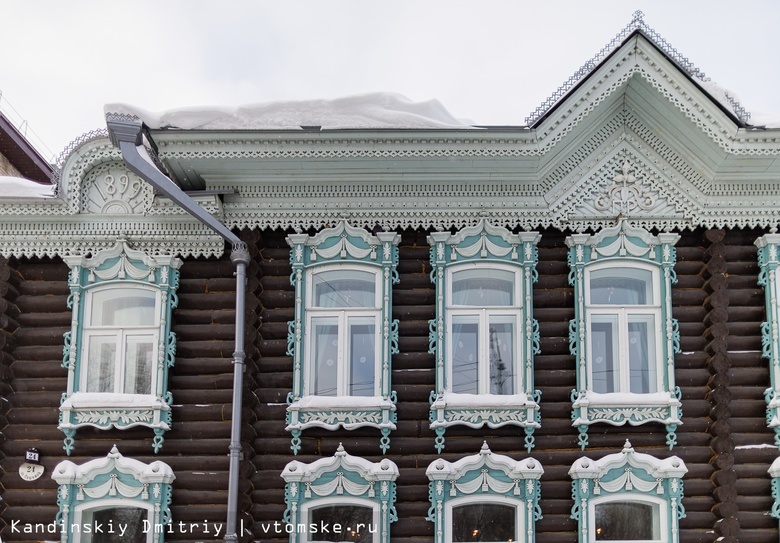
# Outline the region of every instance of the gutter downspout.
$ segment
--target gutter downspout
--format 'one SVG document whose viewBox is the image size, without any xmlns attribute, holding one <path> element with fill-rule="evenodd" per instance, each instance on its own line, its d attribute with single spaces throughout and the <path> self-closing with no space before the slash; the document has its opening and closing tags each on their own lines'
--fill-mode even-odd
<svg viewBox="0 0 780 543">
<path fill-rule="evenodd" d="M 138 118 L 125 115 L 118 116 L 108 113 L 107 118 L 107 125 L 111 142 L 120 149 L 124 161 L 128 168 L 176 203 L 191 215 L 203 223 L 230 243 L 232 247 L 230 258 L 236 269 L 236 302 L 235 347 L 233 355 L 233 393 L 231 435 L 229 450 L 229 480 L 226 527 L 223 541 L 230 542 L 238 541 L 237 526 L 239 469 L 241 454 L 241 421 L 243 382 L 243 375 L 245 368 L 245 354 L 244 350 L 246 270 L 250 257 L 247 245 L 225 226 L 183 191 L 166 175 L 157 166 L 144 145 L 144 141 L 156 151 L 156 147 L 147 129 Z"/>
</svg>

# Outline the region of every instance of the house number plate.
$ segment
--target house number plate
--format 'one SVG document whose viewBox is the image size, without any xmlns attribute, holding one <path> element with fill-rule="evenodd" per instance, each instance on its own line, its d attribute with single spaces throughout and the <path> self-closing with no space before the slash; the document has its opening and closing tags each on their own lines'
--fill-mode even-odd
<svg viewBox="0 0 780 543">
<path fill-rule="evenodd" d="M 27 481 L 32 481 L 36 480 L 41 477 L 44 471 L 44 466 L 39 464 L 23 463 L 19 469 L 19 474 L 21 478 Z"/>
</svg>

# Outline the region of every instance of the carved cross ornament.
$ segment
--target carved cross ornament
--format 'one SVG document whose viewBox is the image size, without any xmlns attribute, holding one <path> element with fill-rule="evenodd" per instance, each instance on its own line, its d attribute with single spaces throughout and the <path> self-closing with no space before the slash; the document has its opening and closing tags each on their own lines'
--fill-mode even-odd
<svg viewBox="0 0 780 543">
<path fill-rule="evenodd" d="M 652 209 L 656 204 L 656 196 L 648 191 L 640 184 L 638 179 L 632 172 L 632 168 L 627 160 L 622 164 L 621 173 L 612 178 L 612 182 L 595 201 L 593 206 L 600 211 L 606 211 L 611 210 L 616 213 L 626 215 L 637 209 L 647 211 Z"/>
</svg>

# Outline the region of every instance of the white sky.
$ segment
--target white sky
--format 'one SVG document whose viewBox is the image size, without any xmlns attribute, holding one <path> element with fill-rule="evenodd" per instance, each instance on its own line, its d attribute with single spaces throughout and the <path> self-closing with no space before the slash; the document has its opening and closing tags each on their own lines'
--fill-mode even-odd
<svg viewBox="0 0 780 543">
<path fill-rule="evenodd" d="M 522 125 L 527 115 L 630 22 L 633 11 L 642 9 L 646 23 L 717 83 L 733 91 L 750 112 L 780 113 L 780 37 L 780 3 L 776 0 L 388 0 L 136 0 L 129 2 L 38 0 L 3 0 L 0 10 L 3 26 L 0 36 L 0 108 L 17 122 L 24 121 L 48 149 L 43 155 L 49 159 L 82 133 L 105 126 L 102 105 L 119 101 L 154 111 L 201 105 L 228 106 L 282 100 L 327 99 L 379 91 L 399 92 L 414 101 L 437 99 L 456 117 L 484 125 Z"/>
</svg>

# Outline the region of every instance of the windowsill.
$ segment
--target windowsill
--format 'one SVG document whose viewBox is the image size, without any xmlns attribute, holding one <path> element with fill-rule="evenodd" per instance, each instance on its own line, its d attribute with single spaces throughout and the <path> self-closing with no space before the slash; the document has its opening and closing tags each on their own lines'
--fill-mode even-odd
<svg viewBox="0 0 780 543">
<path fill-rule="evenodd" d="M 459 407 L 468 407 L 489 408 L 493 407 L 502 408 L 514 407 L 519 408 L 526 408 L 537 404 L 529 400 L 526 394 L 501 395 L 491 394 L 468 394 L 449 392 L 444 392 L 442 396 L 434 401 L 431 406 L 431 409 Z"/>
<path fill-rule="evenodd" d="M 573 403 L 573 407 L 583 407 L 587 406 L 594 407 L 615 407 L 638 406 L 644 407 L 667 406 L 679 406 L 682 404 L 671 393 L 667 392 L 645 393 L 647 394 L 635 393 L 599 393 L 592 391 L 585 391 L 585 393 L 580 395 Z"/>
<path fill-rule="evenodd" d="M 66 408 L 73 409 L 150 409 L 169 410 L 170 408 L 162 399 L 154 395 L 148 394 L 129 394 L 74 392 L 61 403 L 61 410 Z"/>
<path fill-rule="evenodd" d="M 326 396 L 311 395 L 305 396 L 289 405 L 288 410 L 333 409 L 350 409 L 373 408 L 380 408 L 395 409 L 395 405 L 391 401 L 380 396 Z"/>
<path fill-rule="evenodd" d="M 289 431 L 317 427 L 335 430 L 341 427 L 348 430 L 366 426 L 390 430 L 396 430 L 395 419 L 396 406 L 391 400 L 380 396 L 323 396 L 309 395 L 291 403 L 287 408 L 289 423 L 285 430 Z"/>
<path fill-rule="evenodd" d="M 627 423 L 634 426 L 652 422 L 676 425 L 682 424 L 679 413 L 681 402 L 675 396 L 668 392 L 663 392 L 643 394 L 631 393 L 598 393 L 591 391 L 584 391 L 574 401 L 571 407 L 575 410 L 576 416 L 572 423 L 573 426 L 585 426 L 600 422 L 620 426 Z"/>
</svg>

